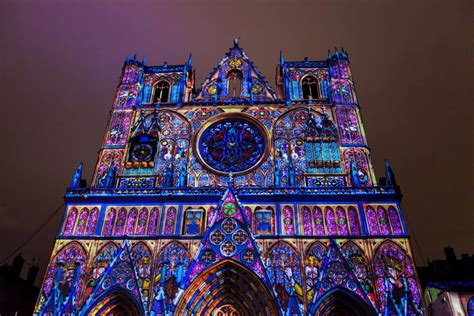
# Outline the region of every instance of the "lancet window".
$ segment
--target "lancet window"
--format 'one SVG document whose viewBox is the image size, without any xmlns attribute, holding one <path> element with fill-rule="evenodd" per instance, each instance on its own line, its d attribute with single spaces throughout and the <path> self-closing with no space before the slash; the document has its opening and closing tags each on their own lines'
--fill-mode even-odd
<svg viewBox="0 0 474 316">
<path fill-rule="evenodd" d="M 310 75 L 303 77 L 302 84 L 303 98 L 307 100 L 318 99 L 319 97 L 318 81 L 317 80 L 314 76 Z"/>
<path fill-rule="evenodd" d="M 170 84 L 166 81 L 163 80 L 158 82 L 155 86 L 154 93 L 154 97 L 153 99 L 154 103 L 163 103 L 168 102 L 169 92 L 170 88 Z"/>
<path fill-rule="evenodd" d="M 274 231 L 274 212 L 273 208 L 269 207 L 267 207 L 264 209 L 260 207 L 255 208 L 254 225 L 254 230 L 255 234 L 259 235 L 272 234 Z"/>
<path fill-rule="evenodd" d="M 228 92 L 229 93 L 227 93 L 229 97 L 239 97 L 241 96 L 242 86 L 242 82 L 243 76 L 241 71 L 236 69 L 234 69 L 229 72 L 227 76 Z"/>
<path fill-rule="evenodd" d="M 334 125 L 331 123 L 326 114 L 315 117 L 312 112 L 307 122 L 307 127 L 305 133 L 305 147 L 307 166 L 309 173 L 341 173 L 342 170 L 336 131 Z"/>
</svg>

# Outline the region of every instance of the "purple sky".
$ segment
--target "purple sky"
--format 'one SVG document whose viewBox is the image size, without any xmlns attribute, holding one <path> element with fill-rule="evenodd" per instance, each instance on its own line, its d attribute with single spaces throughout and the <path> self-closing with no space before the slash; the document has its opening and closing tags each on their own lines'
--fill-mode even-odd
<svg viewBox="0 0 474 316">
<path fill-rule="evenodd" d="M 414 246 L 417 259 L 441 257 L 443 246 L 452 245 L 459 252 L 474 252 L 473 177 L 473 100 L 472 1 L 415 1 L 373 0 L 296 1 L 284 0 L 224 1 L 198 0 L 103 1 L 1 0 L 0 5 L 0 87 L 2 122 L 0 130 L 3 136 L 0 165 L 0 261 L 6 255 L 61 204 L 64 192 L 79 161 L 84 160 L 86 177 L 90 180 L 123 62 L 127 54 L 147 55 L 148 64 L 184 64 L 189 53 L 193 53 L 193 63 L 199 86 L 231 45 L 233 38 L 240 37 L 242 47 L 273 86 L 279 51 L 283 49 L 286 60 L 325 59 L 328 48 L 344 47 L 349 53 L 367 136 L 377 176 L 383 176 L 383 160 L 389 158 L 404 194 L 403 211 L 422 253 Z M 58 215 L 22 252 L 26 259 L 40 258 L 43 270 L 47 263 L 60 219 Z"/>
</svg>

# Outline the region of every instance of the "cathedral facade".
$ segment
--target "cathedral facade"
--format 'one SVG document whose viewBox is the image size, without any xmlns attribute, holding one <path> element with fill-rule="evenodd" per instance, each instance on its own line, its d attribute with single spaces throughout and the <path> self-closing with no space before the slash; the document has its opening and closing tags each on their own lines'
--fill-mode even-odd
<svg viewBox="0 0 474 316">
<path fill-rule="evenodd" d="M 88 187 L 81 178 L 82 164 L 78 168 L 65 195 L 65 210 L 35 310 L 38 315 L 327 315 L 421 315 L 421 297 L 409 237 L 400 206 L 401 195 L 390 167 L 386 162 L 386 177 L 377 180 L 373 170 L 347 53 L 336 50 L 321 61 L 286 61 L 281 53 L 274 90 L 235 40 L 234 44 L 200 88 L 196 89 L 191 57 L 184 65 L 149 66 L 133 57 L 125 61 L 92 181 Z"/>
</svg>

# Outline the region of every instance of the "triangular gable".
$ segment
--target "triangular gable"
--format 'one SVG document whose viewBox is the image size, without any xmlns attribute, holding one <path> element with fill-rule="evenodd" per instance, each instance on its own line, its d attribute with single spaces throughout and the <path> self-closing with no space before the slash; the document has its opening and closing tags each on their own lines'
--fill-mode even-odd
<svg viewBox="0 0 474 316">
<path fill-rule="evenodd" d="M 273 289 L 265 270 L 260 251 L 250 230 L 248 220 L 238 200 L 233 191 L 231 186 L 226 192 L 210 222 L 209 226 L 204 235 L 199 248 L 189 268 L 184 281 L 184 286 L 187 287 L 196 277 L 201 272 L 210 266 L 218 263 L 222 260 L 229 259 L 235 260 L 248 268 L 255 273 L 269 289 Z"/>
<path fill-rule="evenodd" d="M 195 101 L 241 101 L 243 102 L 248 101 L 252 102 L 265 101 L 273 101 L 277 99 L 276 95 L 274 91 L 243 50 L 240 48 L 238 40 L 234 40 L 234 45 L 229 50 L 224 57 L 206 80 L 197 93 Z M 236 70 L 241 72 L 242 76 L 241 96 L 236 98 L 231 98 L 227 92 L 227 77 L 230 72 Z"/>
<path fill-rule="evenodd" d="M 145 116 L 145 112 L 146 111 L 142 110 L 138 119 L 138 120 L 132 128 L 131 138 L 146 134 L 154 137 L 158 137 L 161 128 L 158 121 L 158 113 L 156 110 L 153 114 Z"/>
<path fill-rule="evenodd" d="M 369 298 L 365 290 L 354 273 L 351 265 L 342 253 L 336 241 L 332 240 L 327 252 L 325 260 L 324 260 L 312 300 L 309 307 L 310 311 L 314 312 L 313 310 L 316 306 L 316 302 L 327 293 L 336 288 L 342 288 L 350 292 L 354 293 L 365 301 L 368 305 L 373 307 L 376 312 L 377 309 L 373 302 Z"/>
<path fill-rule="evenodd" d="M 135 266 L 127 240 L 116 253 L 115 257 L 98 283 L 94 290 L 86 301 L 84 307 L 85 305 L 87 310 L 95 300 L 100 297 L 109 290 L 120 288 L 129 293 L 140 304 L 145 311 L 147 307 L 145 299 L 143 299 L 139 284 L 139 280 Z"/>
</svg>

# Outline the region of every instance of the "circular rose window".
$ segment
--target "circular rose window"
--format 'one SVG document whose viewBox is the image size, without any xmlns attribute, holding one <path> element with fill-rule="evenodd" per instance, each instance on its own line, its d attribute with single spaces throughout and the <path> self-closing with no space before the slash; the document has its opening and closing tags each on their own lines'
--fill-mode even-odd
<svg viewBox="0 0 474 316">
<path fill-rule="evenodd" d="M 260 123 L 249 120 L 242 117 L 232 117 L 228 118 L 224 118 L 213 123 L 203 130 L 198 138 L 198 147 L 199 155 L 203 163 L 209 168 L 220 173 L 243 173 L 255 167 L 262 161 L 266 148 L 266 138 L 262 127 L 258 125 Z"/>
</svg>

